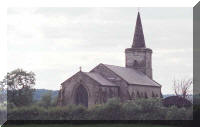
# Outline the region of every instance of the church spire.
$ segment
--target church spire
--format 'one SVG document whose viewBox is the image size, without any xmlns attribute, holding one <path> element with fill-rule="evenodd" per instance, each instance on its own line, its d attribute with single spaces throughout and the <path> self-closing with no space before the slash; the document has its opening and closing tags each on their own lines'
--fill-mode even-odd
<svg viewBox="0 0 200 127">
<path fill-rule="evenodd" d="M 138 11 L 137 19 L 136 23 L 134 36 L 133 41 L 132 48 L 145 48 L 145 46 L 146 48 L 145 43 L 144 37 L 143 30 L 141 21 L 140 14 Z"/>
</svg>

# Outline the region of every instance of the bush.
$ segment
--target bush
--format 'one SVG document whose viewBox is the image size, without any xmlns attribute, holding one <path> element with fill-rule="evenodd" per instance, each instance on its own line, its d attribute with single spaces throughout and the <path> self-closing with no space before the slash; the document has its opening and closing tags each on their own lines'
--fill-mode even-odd
<svg viewBox="0 0 200 127">
<path fill-rule="evenodd" d="M 5 109 L 1 109 L 0 107 L 0 125 L 2 125 L 7 119 L 7 113 Z"/>
<path fill-rule="evenodd" d="M 82 120 L 87 119 L 88 115 L 88 111 L 87 110 L 84 106 L 78 105 L 79 106 L 71 105 L 68 107 L 68 111 L 69 115 L 68 120 Z"/>
<path fill-rule="evenodd" d="M 98 105 L 89 110 L 90 114 L 90 119 L 97 120 L 119 120 L 123 118 L 122 116 L 123 116 L 122 108 L 122 104 L 121 104 L 119 99 L 115 98 L 111 99 L 109 99 L 107 103 L 103 105 Z"/>
<path fill-rule="evenodd" d="M 187 118 L 186 109 L 184 108 L 178 108 L 174 106 L 173 106 L 169 108 L 166 116 L 166 119 L 171 120 L 186 120 Z"/>
<path fill-rule="evenodd" d="M 124 114 L 124 119 L 127 120 L 139 120 L 140 119 L 140 115 L 142 112 L 141 113 L 142 109 L 141 111 L 142 107 L 139 105 L 138 105 L 133 101 L 128 101 L 128 102 L 124 104 L 122 108 L 125 115 Z"/>
<path fill-rule="evenodd" d="M 93 107 L 88 109 L 82 106 L 70 105 L 63 107 L 53 107 L 45 108 L 37 106 L 14 108 L 8 111 L 8 119 L 11 120 L 164 120 L 162 119 L 169 120 L 185 120 L 192 119 L 192 107 L 190 108 L 180 108 L 173 106 L 168 108 L 163 106 L 161 100 L 157 98 L 141 99 L 133 100 L 122 103 L 121 103 L 119 99 L 115 98 L 108 100 L 108 102 L 104 104 L 100 105 L 96 105 Z"/>
<path fill-rule="evenodd" d="M 8 103 L 7 108 L 7 110 L 10 110 L 16 108 L 16 105 L 13 103 Z"/>
<path fill-rule="evenodd" d="M 45 111 L 45 109 L 37 106 L 32 106 L 30 107 L 25 107 L 15 108 L 8 110 L 8 120 L 36 120 L 41 119 L 42 115 L 39 113 L 44 113 Z"/>
<path fill-rule="evenodd" d="M 194 95 L 193 98 L 193 104 L 196 105 L 200 105 L 200 94 L 196 94 L 198 95 Z"/>
<path fill-rule="evenodd" d="M 168 107 L 172 106 L 176 106 L 180 108 L 183 107 L 187 107 L 187 108 L 192 106 L 192 103 L 188 100 L 182 97 L 176 96 L 172 96 L 165 98 L 163 101 L 164 106 Z"/>
<path fill-rule="evenodd" d="M 8 111 L 8 119 L 11 120 L 66 120 L 82 120 L 87 118 L 87 110 L 85 107 L 81 106 L 75 106 L 69 105 L 71 106 L 63 107 L 58 107 L 50 108 L 46 109 L 42 107 L 36 106 L 27 107 L 15 108 Z"/>
<path fill-rule="evenodd" d="M 6 101 L 2 102 L 0 104 L 0 125 L 2 125 L 7 119 L 7 105 Z"/>
<path fill-rule="evenodd" d="M 193 107 L 194 113 L 193 111 L 194 115 L 194 120 L 200 120 L 200 105 L 194 105 L 194 109 Z"/>
<path fill-rule="evenodd" d="M 165 119 L 165 114 L 166 110 L 163 106 L 161 100 L 162 99 L 156 98 L 151 98 L 147 99 L 139 99 L 135 100 L 135 104 L 139 106 L 140 106 L 141 110 L 140 108 L 140 115 L 138 115 L 138 119 L 143 120 L 161 120 Z"/>
<path fill-rule="evenodd" d="M 193 111 L 194 115 L 194 120 L 200 120 L 200 94 L 196 94 L 198 95 L 194 95 L 193 98 L 193 104 L 194 104 L 193 108 L 194 112 Z"/>
</svg>

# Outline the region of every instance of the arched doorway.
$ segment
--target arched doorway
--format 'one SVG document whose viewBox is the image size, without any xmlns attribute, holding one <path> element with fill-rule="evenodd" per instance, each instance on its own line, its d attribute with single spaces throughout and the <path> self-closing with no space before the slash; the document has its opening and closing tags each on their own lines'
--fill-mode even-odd
<svg viewBox="0 0 200 127">
<path fill-rule="evenodd" d="M 83 85 L 79 85 L 76 89 L 75 94 L 75 104 L 78 105 L 82 105 L 86 107 L 88 107 L 88 95 L 87 91 L 84 87 Z"/>
</svg>

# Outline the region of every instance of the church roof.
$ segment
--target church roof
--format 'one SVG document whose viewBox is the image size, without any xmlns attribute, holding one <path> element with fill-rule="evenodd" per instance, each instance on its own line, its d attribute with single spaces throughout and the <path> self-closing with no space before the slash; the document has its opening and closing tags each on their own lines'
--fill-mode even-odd
<svg viewBox="0 0 200 127">
<path fill-rule="evenodd" d="M 151 79 L 143 73 L 134 69 L 130 68 L 123 67 L 111 65 L 103 64 L 104 65 L 109 69 L 112 71 L 127 82 L 128 84 L 143 85 L 150 86 L 154 86 L 161 87 L 161 85 L 156 82 L 155 81 Z"/>
<path fill-rule="evenodd" d="M 145 48 L 146 46 L 145 45 L 145 41 L 143 31 L 142 23 L 141 22 L 140 14 L 138 11 L 137 19 L 136 23 L 134 36 L 133 41 L 132 48 Z"/>
<path fill-rule="evenodd" d="M 101 76 L 100 74 L 92 72 L 82 72 L 84 73 L 88 76 L 93 79 L 99 83 L 104 86 L 116 86 L 116 84 L 114 84 Z"/>
</svg>

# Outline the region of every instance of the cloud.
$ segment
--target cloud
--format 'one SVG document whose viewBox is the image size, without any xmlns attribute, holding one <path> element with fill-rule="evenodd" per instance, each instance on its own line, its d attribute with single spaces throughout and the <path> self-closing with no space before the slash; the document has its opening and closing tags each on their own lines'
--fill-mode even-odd
<svg viewBox="0 0 200 127">
<path fill-rule="evenodd" d="M 84 71 L 89 71 L 94 67 L 100 63 L 113 64 L 123 66 L 125 65 L 125 57 L 124 50 L 131 46 L 134 32 L 134 28 L 137 14 L 137 8 L 8 8 L 8 33 L 7 31 L 8 39 L 7 43 L 8 49 L 8 70 L 10 71 L 19 67 L 29 71 L 35 71 L 37 78 L 37 88 L 60 89 L 60 83 L 79 71 L 81 65 Z M 162 92 L 167 93 L 173 92 L 170 87 L 174 76 L 179 77 L 192 76 L 193 60 L 192 40 L 193 36 L 192 23 L 192 8 L 142 8 L 141 14 L 145 37 L 147 47 L 153 49 L 153 71 L 154 79 L 163 85 Z"/>
</svg>

